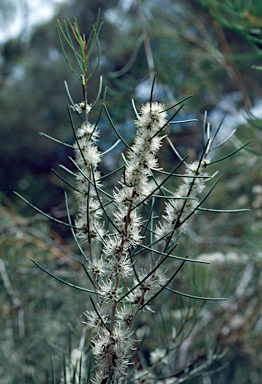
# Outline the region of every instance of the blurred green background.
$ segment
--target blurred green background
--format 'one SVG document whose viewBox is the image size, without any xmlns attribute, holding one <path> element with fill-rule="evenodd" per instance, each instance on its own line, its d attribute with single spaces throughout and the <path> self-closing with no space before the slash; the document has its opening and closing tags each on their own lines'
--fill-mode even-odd
<svg viewBox="0 0 262 384">
<path fill-rule="evenodd" d="M 24 383 L 46 383 L 46 372 L 50 366 L 50 355 L 59 356 L 56 365 L 62 364 L 62 352 L 78 343 L 81 333 L 81 315 L 86 308 L 88 299 L 85 294 L 74 291 L 49 278 L 29 261 L 31 257 L 61 278 L 85 285 L 85 276 L 68 229 L 47 220 L 13 194 L 15 190 L 42 210 L 60 219 L 66 219 L 63 187 L 51 168 L 58 170 L 59 164 L 71 167 L 68 157 L 73 155 L 71 150 L 38 134 L 43 132 L 69 144 L 74 141 L 67 110 L 68 99 L 63 81 L 67 81 L 75 103 L 82 100 L 81 89 L 69 70 L 62 55 L 55 27 L 57 18 L 61 21 L 77 18 L 81 31 L 88 36 L 100 10 L 100 19 L 103 23 L 100 35 L 101 55 L 99 69 L 90 81 L 88 97 L 91 103 L 95 100 L 99 85 L 99 77 L 103 75 L 103 87 L 107 89 L 105 102 L 113 120 L 127 141 L 132 139 L 134 114 L 131 103 L 132 97 L 138 106 L 150 99 L 152 74 L 156 72 L 155 99 L 170 105 L 191 94 L 195 95 L 187 101 L 178 118 L 198 118 L 200 122 L 174 126 L 169 130 L 170 137 L 182 155 L 195 159 L 203 148 L 202 126 L 205 110 L 211 123 L 217 127 L 226 113 L 220 140 L 236 128 L 236 135 L 216 156 L 223 156 L 250 140 L 249 147 L 217 166 L 224 177 L 206 205 L 220 209 L 250 208 L 250 213 L 232 214 L 201 213 L 194 221 L 187 237 L 178 244 L 180 252 L 194 258 L 204 254 L 212 263 L 204 276 L 198 271 L 189 271 L 181 277 L 179 290 L 188 292 L 194 289 L 205 296 L 205 288 L 212 295 L 229 297 L 228 304 L 207 304 L 205 308 L 208 314 L 216 314 L 203 328 L 198 340 L 192 341 L 192 356 L 204 356 L 204 339 L 229 351 L 215 372 L 193 380 L 192 383 L 215 384 L 260 384 L 262 380 L 262 279 L 261 275 L 262 183 L 261 167 L 262 119 L 262 1 L 218 0 L 146 0 L 142 1 L 98 0 L 39 1 L 35 0 L 2 0 L 0 4 L 0 160 L 1 209 L 0 222 L 0 309 L 0 381 L 5 384 Z M 101 136 L 101 150 L 105 150 L 117 140 L 106 117 L 102 114 L 99 124 Z M 120 161 L 120 148 L 106 156 L 101 170 L 104 174 L 115 168 Z M 159 162 L 171 168 L 178 160 L 165 145 Z M 181 299 L 170 299 L 170 312 L 177 310 Z M 68 190 L 73 215 L 74 211 L 74 198 Z M 202 305 L 191 300 L 183 304 L 189 306 Z M 93 115 L 94 122 L 98 114 L 98 108 Z M 95 56 L 91 65 L 95 66 Z"/>
</svg>

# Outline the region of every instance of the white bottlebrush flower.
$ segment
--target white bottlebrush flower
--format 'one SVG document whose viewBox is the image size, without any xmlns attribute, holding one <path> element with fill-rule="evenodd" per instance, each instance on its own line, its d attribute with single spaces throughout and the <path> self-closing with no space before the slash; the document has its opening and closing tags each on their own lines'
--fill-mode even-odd
<svg viewBox="0 0 262 384">
<path fill-rule="evenodd" d="M 163 137 L 157 136 L 153 137 L 149 135 L 147 131 L 143 132 L 143 131 L 138 135 L 136 136 L 134 140 L 134 144 L 132 148 L 133 153 L 138 153 L 142 154 L 140 155 L 142 160 L 146 160 L 146 156 L 143 157 L 143 153 L 146 154 L 149 152 L 155 153 L 160 149 Z"/>
<path fill-rule="evenodd" d="M 132 266 L 130 262 L 130 260 L 128 256 L 122 256 L 119 260 L 116 258 L 112 258 L 108 260 L 108 262 L 110 266 L 108 269 L 109 269 L 111 274 L 117 278 L 121 278 L 126 279 L 131 274 L 132 270 Z"/>
<path fill-rule="evenodd" d="M 73 104 L 75 105 L 70 106 L 74 111 L 79 113 L 80 114 L 84 112 L 86 108 L 86 104 L 84 101 L 77 104 Z"/>
<path fill-rule="evenodd" d="M 142 221 L 141 217 L 137 215 L 137 210 L 133 210 L 129 213 L 126 207 L 120 207 L 117 212 L 114 213 L 115 221 L 117 225 L 122 231 L 122 240 L 127 248 L 140 244 L 142 237 L 140 231 L 142 225 Z"/>
<path fill-rule="evenodd" d="M 115 287 L 114 282 L 111 280 L 113 279 L 107 279 L 107 280 L 99 282 L 99 294 L 100 294 L 103 301 L 103 302 L 107 303 L 108 302 L 117 302 L 119 299 L 123 289 L 122 287 Z"/>
<path fill-rule="evenodd" d="M 151 136 L 154 134 L 161 128 L 166 124 L 166 117 L 167 115 L 165 111 L 165 106 L 162 104 L 156 102 L 152 102 L 150 103 L 146 103 L 141 109 L 141 114 L 136 122 L 135 122 L 138 130 L 142 129 L 143 130 L 147 130 L 150 132 Z"/>
<path fill-rule="evenodd" d="M 85 241 L 88 241 L 88 238 L 93 239 L 100 241 L 104 238 L 105 232 L 103 224 L 95 217 L 90 216 L 88 224 L 86 215 L 87 217 L 86 211 L 80 211 L 77 216 L 77 219 L 75 220 L 75 224 L 77 236 Z"/>
<path fill-rule="evenodd" d="M 123 306 L 119 309 L 117 309 L 116 316 L 120 323 L 127 327 L 133 319 L 133 309 L 131 306 L 125 307 L 127 306 Z"/>
<path fill-rule="evenodd" d="M 134 348 L 133 347 L 134 340 L 133 339 L 133 331 L 128 328 L 123 324 L 119 321 L 118 320 L 115 327 L 112 335 L 114 339 L 115 347 L 114 345 L 115 350 L 119 356 L 126 356 L 130 349 Z"/>
<path fill-rule="evenodd" d="M 133 280 L 135 284 L 147 277 L 139 287 L 126 296 L 126 300 L 131 304 L 118 303 L 124 288 L 123 282 L 132 275 L 132 264 L 129 251 L 142 243 L 142 233 L 143 223 L 138 211 L 140 202 L 150 195 L 155 183 L 151 182 L 152 170 L 158 169 L 158 161 L 156 155 L 162 144 L 162 130 L 167 123 L 163 105 L 158 103 L 149 103 L 142 107 L 140 115 L 135 123 L 137 131 L 133 144 L 127 154 L 124 174 L 120 181 L 120 187 L 114 189 L 113 196 L 116 210 L 112 212 L 114 223 L 113 232 L 105 235 L 101 221 L 103 211 L 100 206 L 101 202 L 97 197 L 97 190 L 100 186 L 101 177 L 97 167 L 102 157 L 96 145 L 98 134 L 97 128 L 88 123 L 84 123 L 76 133 L 78 140 L 75 146 L 76 162 L 79 168 L 77 175 L 77 190 L 76 194 L 79 207 L 76 223 L 79 236 L 94 239 L 101 236 L 102 242 L 101 262 L 94 256 L 91 261 L 89 267 L 96 282 L 97 291 L 99 295 L 99 314 L 101 309 L 112 304 L 113 312 L 112 319 L 101 312 L 101 317 L 96 311 L 89 311 L 85 312 L 87 326 L 91 328 L 94 335 L 92 339 L 92 350 L 95 360 L 97 369 L 91 383 L 101 383 L 110 374 L 115 383 L 125 375 L 128 365 L 128 355 L 134 344 L 134 336 L 131 325 L 137 312 L 136 305 L 141 297 L 141 304 L 154 295 L 166 281 L 164 274 L 158 270 L 148 276 L 146 271 L 138 272 L 138 279 Z"/>
<path fill-rule="evenodd" d="M 149 103 L 142 107 L 140 116 L 136 122 L 137 131 L 132 148 L 128 151 L 124 174 L 120 182 L 120 187 L 115 189 L 113 193 L 114 201 L 117 208 L 113 213 L 114 225 L 113 233 L 109 233 L 104 238 L 102 250 L 102 257 L 106 262 L 106 267 L 98 268 L 102 272 L 97 280 L 98 290 L 101 306 L 111 303 L 115 306 L 113 327 L 100 327 L 92 340 L 92 350 L 98 367 L 91 383 L 100 383 L 112 373 L 112 382 L 119 382 L 118 379 L 123 377 L 128 367 L 128 354 L 134 343 L 134 336 L 130 326 L 134 315 L 134 309 L 131 305 L 127 307 L 119 305 L 119 300 L 123 290 L 122 282 L 132 274 L 132 264 L 130 258 L 129 251 L 141 243 L 142 220 L 136 207 L 145 197 L 150 195 L 153 185 L 149 182 L 153 169 L 158 169 L 158 162 L 156 154 L 161 145 L 162 139 L 158 135 L 167 123 L 163 105 L 156 103 Z M 92 134 L 91 127 L 83 127 L 79 134 L 78 150 L 75 146 L 79 162 L 82 167 L 86 167 L 88 173 L 88 166 L 96 169 L 97 163 L 101 160 L 95 153 L 88 155 L 95 145 L 96 133 L 93 133 L 95 139 L 87 142 L 81 142 Z M 145 282 L 126 298 L 133 303 L 138 302 L 140 296 L 149 297 L 160 288 L 160 284 L 164 284 L 165 280 L 163 273 L 156 271 L 144 281 Z M 87 321 L 95 330 L 98 322 L 103 323 L 94 312 L 86 312 Z M 79 183 L 83 184 L 80 189 L 85 191 L 90 185 L 79 175 Z M 95 215 L 96 209 L 92 209 L 88 230 L 91 230 L 91 215 L 94 223 L 99 220 Z M 141 272 L 138 279 L 142 279 L 146 275 Z M 85 216 L 81 215 L 82 224 L 85 220 Z M 95 199 L 96 195 L 92 193 L 91 198 Z M 91 269 L 96 265 L 91 263 Z M 99 183 L 99 177 L 95 180 Z M 90 195 L 85 196 L 90 199 Z"/>
<path fill-rule="evenodd" d="M 82 168 L 83 173 L 90 177 L 89 174 L 90 173 L 88 168 L 89 166 L 96 167 L 101 160 L 101 153 L 99 152 L 97 147 L 92 142 L 85 140 L 85 142 L 84 143 L 80 142 L 74 144 L 76 162 L 80 168 Z M 84 139 L 80 140 L 83 141 Z"/>
<path fill-rule="evenodd" d="M 148 103 L 141 108 L 141 114 L 135 122 L 137 129 L 136 135 L 134 139 L 134 143 L 128 153 L 128 163 L 126 169 L 126 175 L 130 178 L 133 174 L 134 181 L 137 179 L 136 174 L 140 174 L 140 178 L 151 174 L 150 168 L 156 168 L 158 163 L 156 157 L 156 152 L 160 149 L 162 138 L 158 134 L 167 123 L 166 118 L 166 112 L 163 112 L 164 106 L 158 103 Z"/>
<path fill-rule="evenodd" d="M 80 128 L 79 127 L 76 133 L 77 135 L 77 139 L 80 140 L 84 139 L 91 140 L 94 142 L 96 142 L 99 136 L 99 132 L 96 126 L 87 121 L 88 122 L 83 122 Z"/>
<path fill-rule="evenodd" d="M 96 334 L 96 335 L 92 340 L 92 350 L 93 354 L 96 358 L 96 359 L 100 361 L 105 360 L 111 355 L 112 351 L 113 342 L 114 342 L 109 332 L 106 328 L 101 328 Z"/>
<path fill-rule="evenodd" d="M 98 315 L 98 313 L 94 311 L 85 311 L 84 314 L 86 321 L 84 321 L 88 328 L 90 328 L 94 330 L 98 330 L 98 331 L 104 327 L 108 320 L 108 319 L 107 315 L 102 313 Z"/>
<path fill-rule="evenodd" d="M 106 259 L 108 260 L 112 257 L 119 259 L 120 259 L 122 255 L 126 255 L 128 250 L 127 246 L 125 245 L 120 237 L 116 235 L 112 236 L 108 236 L 104 245 L 103 251 Z"/>
<path fill-rule="evenodd" d="M 75 104 L 71 106 L 70 106 L 74 111 L 79 113 L 80 114 L 84 112 L 87 114 L 89 113 L 91 109 L 91 105 L 86 103 L 87 102 L 83 101 L 82 102 Z"/>
<path fill-rule="evenodd" d="M 135 123 L 137 128 L 137 132 L 134 139 L 134 143 L 128 152 L 124 175 L 120 183 L 121 188 L 114 190 L 114 198 L 118 205 L 118 209 L 114 214 L 115 218 L 115 222 L 121 233 L 121 243 L 129 244 L 127 248 L 138 245 L 141 241 L 141 219 L 133 208 L 146 196 L 150 194 L 152 186 L 149 183 L 149 177 L 152 173 L 151 168 L 158 168 L 158 163 L 156 153 L 161 144 L 161 139 L 157 135 L 167 123 L 163 105 L 158 103 L 148 103 L 141 108 L 141 113 Z"/>
<path fill-rule="evenodd" d="M 75 161 L 77 165 L 76 180 L 77 191 L 75 192 L 78 204 L 78 211 L 76 216 L 75 225 L 77 229 L 77 236 L 87 241 L 90 239 L 94 239 L 101 241 L 105 235 L 104 225 L 101 219 L 103 212 L 100 206 L 100 203 L 97 197 L 97 188 L 101 188 L 101 184 L 100 180 L 101 176 L 97 168 L 99 163 L 101 160 L 101 154 L 96 145 L 96 141 L 99 135 L 98 128 L 87 121 L 86 120 L 76 132 L 77 140 L 74 144 L 75 156 Z M 90 110 L 91 106 L 86 106 L 86 113 Z"/>
<path fill-rule="evenodd" d="M 132 303 L 138 303 L 143 296 L 143 303 L 152 297 L 156 293 L 160 290 L 167 280 L 165 273 L 158 268 L 151 274 L 144 270 L 138 271 L 138 276 L 139 282 L 135 277 L 134 282 L 134 286 L 139 285 L 139 286 L 128 294 L 127 300 Z"/>
<path fill-rule="evenodd" d="M 113 332 L 111 333 L 106 329 L 101 329 L 93 339 L 92 342 L 92 350 L 94 357 L 95 355 L 98 370 L 93 380 L 97 380 L 99 376 L 100 377 L 105 377 L 107 373 L 109 373 L 110 369 L 107 365 L 108 360 L 112 360 L 112 364 L 111 369 L 115 381 L 125 374 L 128 366 L 129 365 L 128 356 L 130 348 L 132 348 L 133 344 L 133 334 L 131 330 L 127 328 L 123 328 L 118 322 L 115 327 Z M 114 380 L 111 382 L 115 382 Z"/>
<path fill-rule="evenodd" d="M 101 257 L 99 258 L 95 256 L 94 255 L 92 261 L 90 261 L 90 270 L 91 270 L 93 275 L 96 280 L 100 277 L 103 276 L 107 273 L 107 269 L 108 270 L 106 261 Z"/>
</svg>

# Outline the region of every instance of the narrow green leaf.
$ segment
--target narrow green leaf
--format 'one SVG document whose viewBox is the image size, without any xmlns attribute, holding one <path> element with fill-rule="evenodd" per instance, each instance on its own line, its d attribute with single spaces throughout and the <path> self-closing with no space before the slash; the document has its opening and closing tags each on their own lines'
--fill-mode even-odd
<svg viewBox="0 0 262 384">
<path fill-rule="evenodd" d="M 163 285 L 159 291 L 155 294 L 145 303 L 143 305 L 140 309 L 140 311 L 146 306 L 150 304 L 150 302 L 152 302 L 167 286 L 175 277 L 182 268 L 184 265 L 186 260 L 184 260 L 168 280 L 165 285 Z"/>
<path fill-rule="evenodd" d="M 164 112 L 166 112 L 174 108 L 179 105 L 193 96 L 193 94 L 189 95 L 184 98 L 175 104 L 168 108 L 163 111 Z"/>
<path fill-rule="evenodd" d="M 248 212 L 251 210 L 249 209 L 230 209 L 232 210 L 224 209 L 216 209 L 200 207 L 199 206 L 198 210 L 211 212 L 218 213 L 233 213 Z"/>
<path fill-rule="evenodd" d="M 92 290 L 81 287 L 68 282 L 56 276 L 50 272 L 48 271 L 35 261 L 31 258 L 29 257 L 30 260 L 39 268 L 44 272 L 55 279 L 56 280 L 66 285 L 76 289 L 82 291 L 88 292 L 94 294 L 99 294 L 95 291 L 92 291 Z"/>
<path fill-rule="evenodd" d="M 78 240 L 74 230 L 73 226 L 71 226 L 71 232 L 73 236 L 75 242 L 80 252 L 86 261 L 89 262 L 89 260 L 82 248 Z M 68 219 L 69 224 L 72 225 L 71 217 L 70 215 L 68 201 L 67 194 L 64 190 L 65 201 L 67 213 Z"/>
<path fill-rule="evenodd" d="M 45 137 L 53 141 L 68 147 L 73 148 L 73 145 L 71 145 L 67 143 L 61 141 L 52 137 L 53 136 L 49 136 L 49 135 L 42 132 L 39 132 L 40 135 Z"/>
<path fill-rule="evenodd" d="M 154 249 L 145 245 L 141 244 L 140 243 L 140 247 L 141 247 L 155 253 L 165 257 L 168 257 L 174 259 L 185 261 L 189 261 L 189 262 L 205 264 L 209 264 L 211 263 L 201 260 L 197 260 L 188 258 L 179 257 L 181 256 L 172 255 L 169 253 L 165 253 Z M 135 256 L 138 253 L 134 253 Z"/>
<path fill-rule="evenodd" d="M 64 222 L 49 215 L 44 212 L 32 204 L 27 200 L 15 191 L 14 190 L 14 194 L 18 196 L 20 198 L 30 206 L 36 210 L 36 211 L 40 213 L 44 216 L 51 220 L 59 223 L 65 226 L 77 228 Z"/>
<path fill-rule="evenodd" d="M 128 149 L 132 151 L 132 150 L 129 146 L 125 141 L 116 128 L 111 118 L 106 106 L 105 105 L 104 103 L 103 106 L 105 110 L 106 114 L 111 125 L 117 135 L 121 141 Z"/>
<path fill-rule="evenodd" d="M 78 189 L 71 184 L 65 179 L 56 171 L 53 168 L 51 169 L 53 173 L 54 172 L 57 177 L 72 189 L 78 192 L 81 192 Z"/>
<path fill-rule="evenodd" d="M 201 300 L 212 301 L 216 301 L 229 300 L 226 298 L 222 298 L 224 297 L 219 298 L 215 298 L 203 296 L 199 296 L 188 294 L 172 289 L 168 287 L 166 287 L 164 288 L 172 292 L 182 296 L 191 298 Z"/>
<path fill-rule="evenodd" d="M 250 144 L 251 140 L 249 141 L 236 150 L 225 156 L 221 158 L 210 162 L 209 165 L 214 164 L 228 158 L 232 156 L 241 150 L 249 144 Z"/>
</svg>

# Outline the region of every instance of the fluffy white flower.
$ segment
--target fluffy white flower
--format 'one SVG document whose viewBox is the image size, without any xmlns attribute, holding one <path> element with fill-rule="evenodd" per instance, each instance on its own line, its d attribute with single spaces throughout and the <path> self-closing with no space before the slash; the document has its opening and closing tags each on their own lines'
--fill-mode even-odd
<svg viewBox="0 0 262 384">
<path fill-rule="evenodd" d="M 122 382 L 128 366 L 128 355 L 134 344 L 134 336 L 131 326 L 137 308 L 133 304 L 139 303 L 140 297 L 145 302 L 167 282 L 164 273 L 158 270 L 148 276 L 148 272 L 142 270 L 138 274 L 138 279 L 133 281 L 134 285 L 145 278 L 147 279 L 125 298 L 130 304 L 124 304 L 118 301 L 126 288 L 125 282 L 132 274 L 132 264 L 130 251 L 141 243 L 143 223 L 138 211 L 141 202 L 148 197 L 155 186 L 152 180 L 152 169 L 158 169 L 159 165 L 156 155 L 162 144 L 162 130 L 167 124 L 165 108 L 161 103 L 148 103 L 142 107 L 140 115 L 135 123 L 137 130 L 134 142 L 127 154 L 125 170 L 120 182 L 120 186 L 114 190 L 113 194 L 115 211 L 110 213 L 115 223 L 106 235 L 101 220 L 104 212 L 101 208 L 94 182 L 99 188 L 101 176 L 97 166 L 102 158 L 96 143 L 98 132 L 97 127 L 85 122 L 76 132 L 78 140 L 74 147 L 78 168 L 76 182 L 78 191 L 76 193 L 79 206 L 76 223 L 79 237 L 95 239 L 101 237 L 102 241 L 101 261 L 94 256 L 89 266 L 96 281 L 99 295 L 99 303 L 98 308 L 100 317 L 96 311 L 85 311 L 86 325 L 92 329 L 94 335 L 92 339 L 92 350 L 96 364 L 96 372 L 91 381 L 94 384 L 99 384 L 110 375 L 112 382 Z M 102 308 L 110 306 L 112 304 L 112 318 L 102 312 Z M 147 380 L 151 380 L 151 376 L 147 374 Z"/>
<path fill-rule="evenodd" d="M 75 225 L 77 228 L 77 236 L 87 241 L 90 238 L 101 241 L 105 235 L 104 224 L 101 220 L 101 217 L 103 212 L 100 206 L 100 202 L 97 198 L 96 188 L 102 187 L 100 181 L 101 175 L 97 168 L 98 165 L 101 160 L 101 154 L 97 147 L 96 142 L 98 135 L 98 129 L 87 121 L 86 120 L 76 132 L 76 135 L 78 139 L 74 144 L 75 156 L 75 161 L 78 167 L 76 174 L 76 183 L 77 191 L 75 192 L 78 204 L 79 205 Z M 87 114 L 90 110 L 91 106 L 80 103 L 79 108 L 85 108 Z M 94 183 L 97 185 L 95 189 Z"/>
<path fill-rule="evenodd" d="M 91 105 L 86 103 L 87 102 L 83 101 L 77 104 L 72 105 L 74 106 L 70 106 L 72 109 L 80 114 L 84 112 L 86 112 L 87 115 L 89 113 L 91 109 Z"/>
<path fill-rule="evenodd" d="M 98 377 L 106 377 L 110 369 L 107 365 L 108 359 L 112 359 L 112 364 L 111 368 L 114 380 L 117 380 L 126 373 L 126 370 L 129 364 L 128 358 L 127 357 L 130 349 L 133 345 L 133 333 L 128 328 L 124 329 L 117 324 L 113 332 L 111 334 L 107 329 L 102 329 L 92 341 L 92 350 L 93 354 L 96 358 L 98 371 L 97 371 L 95 376 L 93 382 L 98 382 Z"/>
<path fill-rule="evenodd" d="M 80 211 L 75 221 L 76 231 L 77 236 L 82 239 L 86 241 L 88 241 L 89 237 L 96 240 L 101 241 L 103 238 L 105 234 L 104 226 L 103 225 L 100 221 L 95 219 L 88 222 L 87 223 L 86 212 L 82 212 Z"/>
<path fill-rule="evenodd" d="M 93 311 L 85 311 L 84 314 L 86 318 L 86 321 L 83 322 L 90 328 L 93 329 L 97 329 L 99 330 L 103 328 L 108 319 L 107 320 L 107 315 L 106 315 L 102 313 L 101 312 L 100 317 L 97 312 Z"/>
<path fill-rule="evenodd" d="M 97 140 L 99 136 L 99 132 L 96 126 L 87 121 L 86 123 L 85 121 L 77 131 L 77 136 L 78 140 L 86 139 L 87 140 L 97 141 Z"/>
<path fill-rule="evenodd" d="M 129 325 L 133 318 L 133 310 L 131 306 L 127 307 L 125 306 L 123 306 L 119 309 L 117 309 L 116 316 L 120 323 L 124 325 L 125 326 L 129 326 Z"/>
<path fill-rule="evenodd" d="M 150 137 L 151 137 L 161 128 L 166 124 L 166 119 L 167 113 L 163 110 L 165 109 L 164 105 L 156 102 L 151 102 L 153 103 L 146 103 L 141 109 L 141 114 L 138 120 L 135 122 L 138 129 L 139 130 L 141 129 L 146 130 L 150 133 Z"/>
<path fill-rule="evenodd" d="M 119 299 L 123 289 L 122 287 L 118 287 L 116 288 L 114 283 L 111 279 L 107 279 L 109 280 L 99 282 L 99 293 L 103 299 L 103 301 L 107 303 L 108 302 L 113 301 L 117 302 Z"/>
<path fill-rule="evenodd" d="M 80 114 L 84 112 L 86 108 L 86 104 L 84 101 L 77 104 L 72 105 L 74 106 L 70 106 L 74 111 L 79 113 Z"/>
<path fill-rule="evenodd" d="M 131 275 L 132 269 L 132 268 L 129 257 L 125 256 L 123 256 L 119 259 L 115 258 L 109 258 L 108 260 L 108 264 L 107 263 L 108 268 L 113 275 L 118 278 L 126 278 Z M 108 266 L 109 263 L 110 267 Z"/>
<path fill-rule="evenodd" d="M 81 169 L 83 166 L 83 172 L 86 173 L 85 171 L 85 167 L 89 165 L 91 165 L 95 168 L 101 160 L 101 154 L 98 149 L 93 143 L 89 141 L 85 141 L 84 143 L 74 143 L 75 154 L 76 162 Z M 81 151 L 79 148 L 80 145 Z"/>
<path fill-rule="evenodd" d="M 156 293 L 157 293 L 166 282 L 167 280 L 165 273 L 158 268 L 157 270 L 150 274 L 148 271 L 142 270 L 138 272 L 138 281 L 135 277 L 134 282 L 134 286 L 139 285 L 139 286 L 128 294 L 127 300 L 132 303 L 138 303 L 143 296 L 143 302 L 149 299 Z"/>
</svg>

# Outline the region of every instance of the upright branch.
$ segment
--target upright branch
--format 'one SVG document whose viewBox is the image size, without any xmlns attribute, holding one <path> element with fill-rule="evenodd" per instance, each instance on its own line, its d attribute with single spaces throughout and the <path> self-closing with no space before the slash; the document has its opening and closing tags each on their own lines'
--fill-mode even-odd
<svg viewBox="0 0 262 384">
<path fill-rule="evenodd" d="M 166 172 L 159 168 L 158 154 L 165 136 L 165 129 L 183 106 L 182 101 L 169 108 L 158 102 L 153 102 L 153 85 L 149 102 L 142 106 L 139 114 L 134 107 L 136 118 L 134 124 L 136 131 L 132 145 L 127 144 L 115 127 L 106 108 L 106 116 L 118 137 L 127 148 L 127 153 L 123 156 L 124 162 L 121 177 L 111 194 L 105 191 L 101 182 L 102 177 L 99 167 L 103 155 L 98 148 L 99 130 L 97 124 L 93 124 L 88 120 L 93 107 L 88 101 L 88 80 L 97 68 L 90 69 L 90 57 L 96 44 L 99 52 L 98 34 L 100 27 L 97 22 L 89 39 L 81 35 L 76 19 L 73 24 L 69 23 L 70 29 L 65 22 L 64 28 L 58 21 L 58 33 L 65 58 L 72 72 L 81 83 L 83 92 L 83 102 L 74 103 L 67 87 L 68 94 L 71 104 L 69 108 L 71 121 L 75 137 L 74 149 L 76 158 L 72 161 L 76 167 L 75 177 L 76 185 L 74 189 L 78 207 L 74 225 L 76 236 L 87 246 L 84 268 L 93 287 L 96 300 L 90 297 L 91 309 L 84 311 L 86 327 L 92 332 L 91 349 L 95 362 L 92 384 L 123 383 L 131 363 L 131 350 L 135 351 L 136 342 L 135 325 L 139 314 L 150 309 L 151 302 L 165 289 L 171 292 L 179 293 L 169 287 L 186 262 L 195 262 L 187 257 L 179 257 L 173 254 L 179 234 L 185 233 L 190 217 L 197 212 L 203 202 L 213 190 L 214 186 L 202 197 L 208 182 L 216 173 L 210 175 L 206 169 L 215 162 L 210 162 L 209 155 L 213 148 L 218 130 L 213 134 L 209 124 L 205 133 L 207 137 L 203 152 L 199 159 L 189 164 L 181 157 L 169 139 L 170 146 L 178 157 L 178 164 L 174 171 Z M 68 44 L 73 53 L 80 75 L 66 55 L 64 41 Z M 160 213 L 155 203 L 158 198 L 165 201 L 164 214 Z M 81 118 L 81 124 L 75 129 L 71 109 Z M 150 73 L 153 69 L 153 62 L 150 58 L 150 48 L 147 52 Z M 174 174 L 183 163 L 186 170 L 181 174 Z M 175 113 L 169 118 L 167 112 L 176 107 Z M 173 188 L 173 179 L 179 180 L 180 184 Z M 167 181 L 171 184 L 171 190 L 166 188 Z M 145 45 L 148 49 L 147 37 L 145 34 Z M 148 370 L 144 375 L 150 375 Z"/>
</svg>

